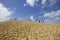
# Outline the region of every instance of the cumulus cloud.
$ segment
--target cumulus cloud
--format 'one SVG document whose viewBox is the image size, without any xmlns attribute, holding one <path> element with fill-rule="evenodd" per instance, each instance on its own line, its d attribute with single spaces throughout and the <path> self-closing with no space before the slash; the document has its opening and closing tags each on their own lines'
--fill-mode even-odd
<svg viewBox="0 0 60 40">
<path fill-rule="evenodd" d="M 35 0 L 26 0 L 26 3 L 31 6 L 34 6 L 35 2 Z"/>
<path fill-rule="evenodd" d="M 47 1 L 48 0 L 42 0 L 42 3 L 40 4 L 45 5 Z"/>
<path fill-rule="evenodd" d="M 41 7 L 46 7 L 51 6 L 55 4 L 57 0 L 41 0 L 41 4 L 39 4 L 43 6 Z M 38 6 L 36 5 L 40 6 L 38 4 L 40 0 L 26 0 L 26 4 L 23 5 L 26 6 L 27 6 L 27 4 L 31 6 L 31 7 Z M 36 4 L 36 2 L 37 2 L 37 3 Z"/>
<path fill-rule="evenodd" d="M 27 6 L 27 4 L 31 6 L 32 7 L 36 4 L 34 3 L 40 1 L 38 0 L 26 0 L 26 4 L 23 5 L 26 6 Z"/>
<path fill-rule="evenodd" d="M 45 13 L 44 16 L 45 17 L 47 17 L 52 18 L 60 16 L 60 10 L 56 10 L 58 11 L 53 11 L 49 13 Z"/>
<path fill-rule="evenodd" d="M 57 23 L 58 22 L 58 23 L 60 22 L 60 10 L 57 10 L 57 11 L 53 11 L 49 13 L 46 13 L 44 14 L 44 17 L 48 18 L 48 20 L 46 18 L 45 21 L 50 22 L 50 23 L 54 23 L 54 22 Z M 59 21 L 59 22 L 58 21 Z"/>
<path fill-rule="evenodd" d="M 30 16 L 30 20 L 34 21 L 34 17 L 32 16 Z"/>
<path fill-rule="evenodd" d="M 8 10 L 8 8 L 6 8 L 1 2 L 0 5 L 0 21 L 10 20 L 8 19 L 10 19 L 12 14 L 12 10 Z"/>
</svg>

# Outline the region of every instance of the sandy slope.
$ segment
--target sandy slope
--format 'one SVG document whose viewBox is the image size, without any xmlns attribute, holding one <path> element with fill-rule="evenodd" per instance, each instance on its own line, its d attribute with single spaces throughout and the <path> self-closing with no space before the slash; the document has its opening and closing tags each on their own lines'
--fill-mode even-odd
<svg viewBox="0 0 60 40">
<path fill-rule="evenodd" d="M 0 40 L 60 40 L 60 25 L 58 24 L 49 24 L 45 23 L 33 22 L 19 21 L 15 20 L 17 21 L 13 20 L 15 21 L 8 21 L 0 23 Z"/>
</svg>

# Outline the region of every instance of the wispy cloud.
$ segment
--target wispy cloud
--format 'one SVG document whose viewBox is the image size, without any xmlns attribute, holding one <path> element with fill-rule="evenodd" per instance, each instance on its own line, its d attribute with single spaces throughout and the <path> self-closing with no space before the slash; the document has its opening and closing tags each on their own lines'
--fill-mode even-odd
<svg viewBox="0 0 60 40">
<path fill-rule="evenodd" d="M 54 4 L 58 1 L 56 0 L 42 0 L 42 4 L 41 2 L 42 6 L 42 8 L 46 7 L 50 7 L 54 5 L 56 5 Z"/>
<path fill-rule="evenodd" d="M 60 15 L 60 10 L 56 10 L 58 11 L 53 11 L 49 13 L 45 13 L 44 16 L 45 17 L 52 18 L 59 17 Z"/>
<path fill-rule="evenodd" d="M 60 10 L 56 10 L 58 11 L 53 11 L 49 13 L 45 13 L 44 16 L 45 18 L 49 18 L 47 19 L 49 20 L 45 19 L 46 22 L 50 22 L 51 23 L 55 22 L 55 23 L 59 21 L 60 23 L 59 19 L 60 21 Z"/>
<path fill-rule="evenodd" d="M 26 4 L 23 5 L 24 7 L 28 5 Z"/>
<path fill-rule="evenodd" d="M 43 8 L 44 7 L 53 6 L 56 2 L 58 0 L 42 0 L 40 6 L 41 4 Z M 38 4 L 39 0 L 26 0 L 26 4 L 25 2 L 24 6 L 31 5 L 29 6 L 33 7 L 38 5 L 39 6 Z M 37 3 L 36 4 L 36 2 L 37 2 Z"/>
<path fill-rule="evenodd" d="M 0 4 L 0 21 L 10 20 L 8 19 L 10 19 L 12 14 L 13 14 L 12 10 L 8 10 L 8 8 L 6 8 L 1 2 Z"/>
</svg>

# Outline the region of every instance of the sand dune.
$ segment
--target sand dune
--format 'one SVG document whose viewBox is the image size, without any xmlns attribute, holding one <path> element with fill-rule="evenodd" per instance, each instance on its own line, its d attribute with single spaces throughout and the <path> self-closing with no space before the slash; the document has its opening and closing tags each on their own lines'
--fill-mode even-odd
<svg viewBox="0 0 60 40">
<path fill-rule="evenodd" d="M 0 24 L 0 40 L 60 40 L 60 25 L 58 24 L 49 24 L 45 23 L 33 22 L 29 22 L 16 20 L 12 20 L 14 21 L 10 21 L 2 22 Z"/>
</svg>

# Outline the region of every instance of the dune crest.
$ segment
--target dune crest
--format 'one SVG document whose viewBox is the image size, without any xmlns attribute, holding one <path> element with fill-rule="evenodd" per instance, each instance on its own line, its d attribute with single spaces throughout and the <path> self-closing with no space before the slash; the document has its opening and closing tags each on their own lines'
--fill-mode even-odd
<svg viewBox="0 0 60 40">
<path fill-rule="evenodd" d="M 60 25 L 58 24 L 51 24 L 43 23 L 35 22 L 31 22 L 21 21 L 16 20 L 12 21 L 8 21 L 0 23 L 0 40 L 60 40 Z"/>
</svg>

